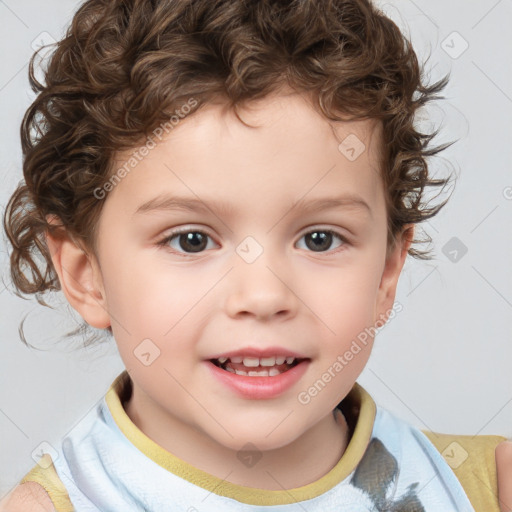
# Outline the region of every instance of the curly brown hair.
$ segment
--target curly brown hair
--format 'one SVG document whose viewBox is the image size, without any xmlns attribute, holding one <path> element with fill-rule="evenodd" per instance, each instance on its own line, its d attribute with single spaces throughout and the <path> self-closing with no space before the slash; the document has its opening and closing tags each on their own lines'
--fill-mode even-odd
<svg viewBox="0 0 512 512">
<path fill-rule="evenodd" d="M 430 142 L 439 130 L 429 134 L 419 132 L 414 125 L 416 110 L 437 97 L 448 81 L 448 76 L 429 86 L 423 83 L 424 73 L 410 42 L 391 19 L 366 0 L 87 0 L 76 12 L 64 38 L 57 42 L 44 73 L 44 85 L 34 75 L 35 52 L 30 61 L 29 81 L 37 97 L 26 112 L 21 127 L 24 178 L 8 202 L 2 223 L 13 248 L 10 258 L 11 278 L 18 292 L 35 295 L 40 304 L 42 292 L 61 289 L 45 239 L 45 233 L 57 229 L 46 218 L 53 214 L 75 240 L 95 253 L 96 228 L 103 204 L 93 192 L 112 176 L 115 153 L 137 145 L 191 97 L 197 99 L 198 109 L 219 97 L 235 111 L 252 100 L 261 99 L 285 85 L 314 98 L 314 107 L 330 121 L 373 118 L 383 122 L 382 169 L 388 216 L 388 243 L 392 245 L 404 224 L 419 223 L 435 216 L 448 200 L 429 208 L 423 198 L 426 187 L 444 187 L 450 179 L 432 179 L 426 160 L 453 143 L 430 147 Z M 430 259 L 430 253 L 411 247 L 408 254 L 419 259 Z M 35 258 L 42 256 L 43 269 L 39 267 Z M 30 277 L 25 274 L 22 267 L 28 266 Z M 428 240 L 413 240 L 414 244 L 432 241 Z"/>
</svg>

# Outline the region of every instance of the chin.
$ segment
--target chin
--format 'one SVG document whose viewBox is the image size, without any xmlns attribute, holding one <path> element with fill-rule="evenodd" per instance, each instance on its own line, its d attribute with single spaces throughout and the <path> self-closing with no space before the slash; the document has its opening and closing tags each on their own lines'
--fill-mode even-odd
<svg viewBox="0 0 512 512">
<path fill-rule="evenodd" d="M 234 426 L 226 424 L 225 426 L 229 434 L 222 430 L 221 435 L 210 436 L 214 441 L 223 446 L 236 452 L 243 450 L 257 450 L 262 452 L 280 449 L 288 445 L 296 439 L 298 433 L 292 433 L 285 430 L 282 425 L 279 427 L 280 433 L 274 432 L 269 435 L 267 434 L 273 430 L 259 427 L 255 422 L 250 428 L 234 428 Z"/>
</svg>

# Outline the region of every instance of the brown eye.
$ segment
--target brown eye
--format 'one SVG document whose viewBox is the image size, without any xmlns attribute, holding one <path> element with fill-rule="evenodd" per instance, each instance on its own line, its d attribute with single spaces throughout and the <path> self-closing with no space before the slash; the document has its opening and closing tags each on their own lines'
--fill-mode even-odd
<svg viewBox="0 0 512 512">
<path fill-rule="evenodd" d="M 207 246 L 209 237 L 206 233 L 199 231 L 190 230 L 186 231 L 177 231 L 172 233 L 159 242 L 158 245 L 168 247 L 173 251 L 179 253 L 184 253 L 188 254 L 199 253 L 205 250 Z"/>
<path fill-rule="evenodd" d="M 314 252 L 327 252 L 336 238 L 342 241 L 344 246 L 347 242 L 346 239 L 341 235 L 331 230 L 319 230 L 310 231 L 301 237 L 304 238 L 306 247 Z"/>
<path fill-rule="evenodd" d="M 205 248 L 206 246 L 207 237 L 199 232 L 189 232 L 191 233 L 179 234 L 178 237 L 180 247 L 187 252 L 199 252 Z"/>
</svg>

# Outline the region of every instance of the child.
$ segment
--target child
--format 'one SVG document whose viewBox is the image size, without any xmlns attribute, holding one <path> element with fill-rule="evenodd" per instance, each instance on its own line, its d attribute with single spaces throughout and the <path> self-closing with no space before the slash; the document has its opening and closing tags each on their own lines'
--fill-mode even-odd
<svg viewBox="0 0 512 512">
<path fill-rule="evenodd" d="M 8 202 L 3 224 L 12 246 L 12 282 L 25 294 L 59 288 L 88 325 L 112 334 L 127 370 L 117 377 L 105 397 L 51 453 L 46 453 L 13 492 L 6 510 L 34 509 L 65 511 L 175 510 L 202 511 L 298 510 L 319 511 L 497 511 L 498 507 L 494 449 L 503 436 L 456 436 L 419 431 L 378 406 L 356 380 L 370 357 L 375 331 L 395 312 L 395 290 L 406 256 L 429 258 L 415 246 L 414 225 L 434 216 L 446 202 L 428 209 L 423 200 L 424 188 L 448 183 L 430 178 L 426 158 L 448 146 L 429 147 L 434 134 L 422 134 L 413 127 L 416 110 L 441 92 L 447 80 L 424 86 L 416 55 L 395 24 L 366 0 L 152 1 L 88 0 L 82 5 L 51 59 L 44 86 L 30 78 L 39 94 L 23 120 L 24 181 Z M 41 271 L 34 258 L 39 250 L 47 266 Z M 470 456 L 457 465 L 450 460 L 464 452 Z M 29 279 L 20 269 L 26 262 L 33 272 Z"/>
</svg>

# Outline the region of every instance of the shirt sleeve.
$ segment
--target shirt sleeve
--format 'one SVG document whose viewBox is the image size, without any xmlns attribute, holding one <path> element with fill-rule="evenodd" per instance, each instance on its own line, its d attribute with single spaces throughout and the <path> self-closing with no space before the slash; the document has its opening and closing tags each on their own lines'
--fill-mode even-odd
<svg viewBox="0 0 512 512">
<path fill-rule="evenodd" d="M 441 454 L 459 480 L 476 512 L 500 512 L 498 496 L 495 454 L 495 447 L 507 438 L 496 435 L 479 435 L 475 436 L 443 434 L 421 430 Z"/>
<path fill-rule="evenodd" d="M 44 488 L 48 494 L 52 502 L 56 512 L 74 512 L 74 508 L 71 502 L 67 491 L 59 477 L 56 471 L 51 458 L 50 454 L 44 454 L 39 461 L 23 478 L 20 482 L 20 484 L 27 482 L 36 482 Z"/>
</svg>

